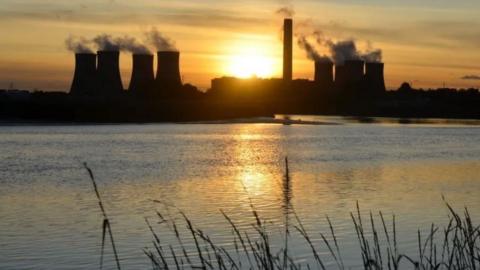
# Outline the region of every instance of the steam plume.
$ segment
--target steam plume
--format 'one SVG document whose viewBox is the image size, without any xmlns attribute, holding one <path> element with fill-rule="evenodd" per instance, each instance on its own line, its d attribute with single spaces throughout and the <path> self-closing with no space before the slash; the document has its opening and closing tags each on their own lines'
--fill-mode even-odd
<svg viewBox="0 0 480 270">
<path fill-rule="evenodd" d="M 308 58 L 316 61 L 323 60 L 321 59 L 317 60 L 318 57 L 325 58 L 329 58 L 326 56 L 320 56 L 316 50 L 314 45 L 308 42 L 307 37 L 310 36 L 314 38 L 318 46 L 328 47 L 330 57 L 336 65 L 343 65 L 346 60 L 362 60 L 368 62 L 382 62 L 382 49 L 373 49 L 369 42 L 366 52 L 362 52 L 358 50 L 355 40 L 351 39 L 347 40 L 335 41 L 329 38 L 325 37 L 321 31 L 315 30 L 309 35 L 300 35 L 297 37 L 299 46 L 306 51 Z"/>
<path fill-rule="evenodd" d="M 362 56 L 363 60 L 369 63 L 377 63 L 382 61 L 382 50 L 380 49 L 374 49 L 371 44 L 372 43 L 368 42 L 368 46 L 367 50 Z"/>
<path fill-rule="evenodd" d="M 308 58 L 316 62 L 331 62 L 330 58 L 329 57 L 325 55 L 321 55 L 315 48 L 307 39 L 305 36 L 301 36 L 297 37 L 297 43 L 306 53 Z"/>
<path fill-rule="evenodd" d="M 291 18 L 295 15 L 295 11 L 293 7 L 294 6 L 284 6 L 276 11 L 275 13 L 279 15 L 287 18 Z"/>
<path fill-rule="evenodd" d="M 154 27 L 149 31 L 150 32 L 145 33 L 147 42 L 152 45 L 158 50 L 156 51 L 177 51 L 174 41 L 173 41 L 169 38 L 165 36 Z"/>
<path fill-rule="evenodd" d="M 73 52 L 76 53 L 93 53 L 93 51 L 89 46 L 90 41 L 82 37 L 77 37 L 69 36 L 65 41 L 65 45 L 68 50 Z"/>
<path fill-rule="evenodd" d="M 102 34 L 97 36 L 91 40 L 94 42 L 99 50 L 108 51 L 119 51 L 120 49 L 120 47 L 115 41 L 112 37 L 111 35 L 106 34 Z"/>
<path fill-rule="evenodd" d="M 137 40 L 133 37 L 128 36 L 124 36 L 124 37 L 115 38 L 114 41 L 119 48 L 120 50 L 125 51 L 131 52 L 133 54 L 146 54 L 150 55 L 151 53 L 149 49 L 144 45 L 137 42 Z"/>
<path fill-rule="evenodd" d="M 461 78 L 463 80 L 480 80 L 480 75 L 466 75 Z"/>
<path fill-rule="evenodd" d="M 345 61 L 350 60 L 361 60 L 362 58 L 359 53 L 356 46 L 355 41 L 351 40 L 347 40 L 336 42 L 336 43 L 332 41 L 328 40 L 326 43 L 330 50 L 330 51 L 332 58 L 336 64 L 343 64 Z"/>
</svg>

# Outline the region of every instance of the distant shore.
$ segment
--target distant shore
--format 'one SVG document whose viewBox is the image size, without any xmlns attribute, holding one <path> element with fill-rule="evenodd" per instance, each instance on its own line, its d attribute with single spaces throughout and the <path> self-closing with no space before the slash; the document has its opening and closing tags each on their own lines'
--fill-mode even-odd
<svg viewBox="0 0 480 270">
<path fill-rule="evenodd" d="M 239 118 L 220 120 L 181 121 L 162 121 L 140 122 L 87 122 L 65 121 L 35 120 L 13 119 L 0 119 L 0 126 L 81 126 L 96 125 L 100 126 L 115 125 L 140 125 L 163 124 L 266 124 L 291 125 L 327 125 L 362 124 L 395 124 L 408 125 L 412 124 L 423 125 L 453 125 L 480 126 L 480 120 L 474 119 L 433 118 L 412 118 L 390 117 L 375 117 L 353 116 L 317 115 L 276 115 L 272 117 L 259 117 Z"/>
</svg>

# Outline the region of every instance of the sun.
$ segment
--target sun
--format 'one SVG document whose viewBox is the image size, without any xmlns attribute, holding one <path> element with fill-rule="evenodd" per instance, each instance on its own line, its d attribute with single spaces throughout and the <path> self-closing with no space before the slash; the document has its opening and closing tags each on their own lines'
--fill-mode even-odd
<svg viewBox="0 0 480 270">
<path fill-rule="evenodd" d="M 255 77 L 266 78 L 274 76 L 275 66 L 275 59 L 266 52 L 265 48 L 257 46 L 236 46 L 238 49 L 229 56 L 227 67 L 226 70 L 229 75 L 241 78 L 246 78 Z"/>
</svg>

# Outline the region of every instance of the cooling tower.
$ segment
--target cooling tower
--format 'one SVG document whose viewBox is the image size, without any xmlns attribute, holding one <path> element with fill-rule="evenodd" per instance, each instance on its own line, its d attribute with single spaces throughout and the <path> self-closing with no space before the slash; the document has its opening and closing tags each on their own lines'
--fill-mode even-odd
<svg viewBox="0 0 480 270">
<path fill-rule="evenodd" d="M 96 62 L 96 55 L 92 53 L 76 53 L 75 56 L 75 70 L 73 79 L 70 91 L 70 94 L 79 95 L 86 95 L 94 92 L 95 86 Z"/>
<path fill-rule="evenodd" d="M 317 84 L 323 87 L 331 87 L 333 83 L 333 63 L 328 61 L 316 61 L 315 64 L 315 72 L 314 79 Z"/>
<path fill-rule="evenodd" d="M 346 84 L 345 67 L 346 66 L 337 64 L 335 66 L 335 84 L 336 88 L 342 89 L 345 88 Z"/>
<path fill-rule="evenodd" d="M 157 59 L 158 61 L 157 66 L 157 70 L 155 82 L 157 88 L 162 89 L 173 89 L 181 87 L 182 84 L 180 75 L 179 60 L 180 55 L 178 51 L 160 51 L 156 54 L 158 55 Z"/>
<path fill-rule="evenodd" d="M 382 63 L 366 63 L 366 72 L 365 77 L 368 88 L 369 91 L 377 93 L 386 91 L 385 83 L 384 78 L 384 64 Z"/>
<path fill-rule="evenodd" d="M 122 93 L 123 89 L 119 67 L 119 51 L 97 51 L 98 58 L 97 75 L 97 89 L 100 95 L 113 95 L 117 94 Z"/>
<path fill-rule="evenodd" d="M 147 54 L 132 54 L 133 62 L 132 75 L 130 83 L 128 90 L 137 93 L 144 93 L 150 90 L 153 86 L 154 81 L 153 62 L 154 56 Z"/>
<path fill-rule="evenodd" d="M 283 39 L 284 43 L 283 54 L 283 79 L 286 81 L 291 81 L 292 79 L 292 64 L 293 58 L 292 54 L 293 44 L 293 20 L 291 19 L 285 19 L 284 22 L 284 34 Z"/>
<path fill-rule="evenodd" d="M 349 87 L 360 87 L 361 82 L 363 81 L 364 75 L 364 61 L 360 60 L 348 60 L 346 61 L 345 62 L 345 78 L 346 82 Z"/>
</svg>

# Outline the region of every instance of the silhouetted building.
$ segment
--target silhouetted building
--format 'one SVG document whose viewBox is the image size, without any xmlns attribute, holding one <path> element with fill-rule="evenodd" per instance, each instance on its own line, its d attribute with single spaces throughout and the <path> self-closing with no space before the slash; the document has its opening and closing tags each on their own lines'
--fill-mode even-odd
<svg viewBox="0 0 480 270">
<path fill-rule="evenodd" d="M 364 61 L 360 60 L 348 60 L 346 61 L 345 62 L 345 78 L 347 85 L 347 86 L 352 87 L 358 88 L 362 82 L 364 78 Z"/>
<path fill-rule="evenodd" d="M 95 86 L 96 64 L 96 55 L 92 53 L 76 53 L 75 56 L 75 68 L 74 75 L 70 91 L 70 94 L 77 95 L 87 95 L 93 93 Z"/>
<path fill-rule="evenodd" d="M 384 76 L 384 63 L 380 63 L 374 62 L 376 63 L 366 63 L 366 70 L 365 77 L 368 90 L 368 91 L 376 93 L 382 92 L 386 91 Z"/>
<path fill-rule="evenodd" d="M 155 82 L 156 88 L 161 89 L 175 89 L 181 87 L 182 83 L 181 80 L 179 63 L 180 53 L 177 51 L 160 51 L 156 54 L 158 55 L 157 60 L 157 70 Z"/>
<path fill-rule="evenodd" d="M 122 93 L 123 89 L 120 72 L 119 65 L 119 51 L 97 51 L 98 58 L 97 75 L 97 90 L 100 95 L 113 95 L 117 94 Z"/>
<path fill-rule="evenodd" d="M 347 83 L 345 71 L 345 66 L 343 65 L 336 64 L 335 67 L 335 85 L 337 89 L 344 89 Z"/>
<path fill-rule="evenodd" d="M 129 91 L 136 93 L 144 93 L 150 90 L 153 86 L 154 81 L 153 62 L 154 56 L 149 54 L 132 54 L 133 62 L 132 75 L 129 87 Z"/>
<path fill-rule="evenodd" d="M 286 81 L 290 81 L 292 80 L 292 76 L 293 68 L 292 70 L 293 60 L 293 52 L 292 54 L 293 46 L 293 20 L 291 19 L 285 19 L 284 22 L 284 27 L 283 40 L 284 44 L 283 51 L 283 79 Z"/>
<path fill-rule="evenodd" d="M 329 61 L 316 61 L 315 64 L 315 72 L 314 79 L 316 84 L 322 86 L 320 87 L 329 88 L 333 85 L 333 63 Z"/>
</svg>

